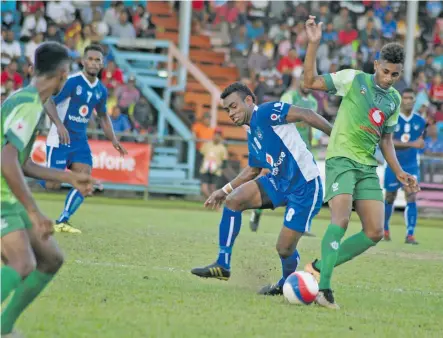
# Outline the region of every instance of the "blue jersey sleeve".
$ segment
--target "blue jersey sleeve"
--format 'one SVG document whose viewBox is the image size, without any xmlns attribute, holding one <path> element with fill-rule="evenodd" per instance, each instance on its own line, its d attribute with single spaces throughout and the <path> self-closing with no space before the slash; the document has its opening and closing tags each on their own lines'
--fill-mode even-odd
<svg viewBox="0 0 443 338">
<path fill-rule="evenodd" d="M 69 97 L 71 97 L 71 96 L 76 84 L 76 81 L 74 77 L 72 78 L 68 78 L 60 92 L 55 96 L 53 98 L 55 104 L 57 105 L 64 101 Z"/>
<path fill-rule="evenodd" d="M 261 168 L 262 168 L 262 166 L 256 157 L 249 153 L 248 160 L 248 164 L 250 167 Z"/>
<path fill-rule="evenodd" d="M 107 90 L 104 86 L 102 89 L 102 95 L 100 99 L 95 108 L 97 115 L 106 115 L 107 111 L 107 103 L 108 95 Z"/>
<path fill-rule="evenodd" d="M 259 125 L 269 125 L 273 126 L 287 124 L 286 117 L 288 113 L 291 106 L 290 104 L 281 102 L 268 102 L 259 106 L 256 112 L 257 116 L 257 121 Z"/>
</svg>

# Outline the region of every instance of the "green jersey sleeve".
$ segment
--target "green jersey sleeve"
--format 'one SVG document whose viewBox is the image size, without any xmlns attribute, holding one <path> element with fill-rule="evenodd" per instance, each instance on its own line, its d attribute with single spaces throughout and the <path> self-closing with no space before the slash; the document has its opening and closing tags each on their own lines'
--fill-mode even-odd
<svg viewBox="0 0 443 338">
<path fill-rule="evenodd" d="M 281 95 L 280 102 L 291 104 L 293 103 L 293 101 L 292 92 L 290 91 L 285 92 L 282 96 Z"/>
<path fill-rule="evenodd" d="M 397 98 L 398 101 L 397 108 L 392 116 L 388 119 L 384 125 L 383 129 L 383 133 L 393 133 L 395 130 L 396 125 L 397 125 L 400 112 L 401 97 L 398 93 L 397 95 L 396 94 Z"/>
<path fill-rule="evenodd" d="M 15 146 L 19 152 L 23 151 L 29 143 L 34 135 L 36 128 L 41 116 L 43 108 L 41 104 L 33 103 L 24 103 L 15 107 L 7 117 L 4 124 L 4 129 L 5 143 L 9 142 Z"/>
<path fill-rule="evenodd" d="M 335 95 L 345 97 L 351 88 L 353 80 L 357 74 L 362 72 L 357 70 L 351 69 L 347 69 L 334 73 L 332 73 L 323 75 L 327 88 L 328 92 Z"/>
</svg>

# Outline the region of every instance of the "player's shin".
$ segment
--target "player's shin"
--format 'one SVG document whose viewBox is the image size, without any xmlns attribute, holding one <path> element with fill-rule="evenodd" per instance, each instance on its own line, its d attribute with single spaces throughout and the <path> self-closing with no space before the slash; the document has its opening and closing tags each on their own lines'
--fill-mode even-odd
<svg viewBox="0 0 443 338">
<path fill-rule="evenodd" d="M 322 241 L 321 247 L 321 251 L 322 259 L 321 263 L 320 280 L 319 287 L 321 290 L 326 289 L 330 289 L 330 282 L 332 275 L 333 270 L 337 261 L 340 244 L 341 240 L 345 233 L 345 229 L 344 229 L 339 226 L 334 224 L 330 224 L 327 229 Z"/>
<path fill-rule="evenodd" d="M 14 325 L 19 316 L 34 299 L 39 295 L 52 279 L 54 275 L 41 272 L 35 269 L 19 286 L 5 309 L 1 315 L 1 335 L 11 333 Z"/>
<path fill-rule="evenodd" d="M 65 205 L 64 209 L 62 213 L 57 221 L 57 223 L 63 223 L 68 221 L 70 217 L 71 217 L 84 201 L 84 198 L 80 192 L 76 189 L 71 189 L 67 196 L 65 201 Z"/>
<path fill-rule="evenodd" d="M 407 236 L 414 236 L 415 228 L 417 220 L 417 214 L 418 214 L 416 202 L 408 202 L 404 213 L 405 221 L 407 229 Z"/>
<path fill-rule="evenodd" d="M 225 206 L 223 210 L 223 215 L 219 227 L 219 254 L 218 258 L 217 263 L 227 269 L 230 269 L 230 264 L 231 260 L 232 250 L 235 240 L 240 231 L 241 225 L 241 211 L 234 211 L 230 209 Z"/>
<path fill-rule="evenodd" d="M 9 294 L 19 286 L 21 280 L 21 276 L 20 275 L 16 270 L 9 266 L 2 266 L 1 269 L 1 300 L 2 304 L 3 302 L 9 295 Z"/>
<path fill-rule="evenodd" d="M 394 207 L 393 203 L 389 203 L 388 201 L 385 201 L 385 213 L 384 230 L 385 232 L 389 232 L 389 227 L 390 219 L 394 209 Z"/>
<path fill-rule="evenodd" d="M 287 257 L 282 257 L 280 254 L 280 258 L 282 265 L 282 276 L 280 280 L 278 281 L 278 285 L 282 287 L 287 277 L 295 271 L 296 271 L 298 265 L 300 260 L 300 256 L 297 250 L 295 250 L 291 255 Z"/>
</svg>

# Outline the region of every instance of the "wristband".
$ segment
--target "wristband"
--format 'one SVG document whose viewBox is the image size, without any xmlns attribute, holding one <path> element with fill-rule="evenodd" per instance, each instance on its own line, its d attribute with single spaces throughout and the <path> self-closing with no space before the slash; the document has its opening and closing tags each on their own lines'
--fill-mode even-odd
<svg viewBox="0 0 443 338">
<path fill-rule="evenodd" d="M 232 183 L 229 183 L 225 185 L 222 189 L 225 194 L 228 195 L 234 190 L 231 184 Z"/>
</svg>

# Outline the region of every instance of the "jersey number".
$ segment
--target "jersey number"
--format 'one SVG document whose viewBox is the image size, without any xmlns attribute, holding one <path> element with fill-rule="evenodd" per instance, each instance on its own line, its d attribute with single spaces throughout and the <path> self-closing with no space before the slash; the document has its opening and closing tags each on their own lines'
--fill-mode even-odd
<svg viewBox="0 0 443 338">
<path fill-rule="evenodd" d="M 87 94 L 88 96 L 87 103 L 89 103 L 91 98 L 93 94 L 92 92 L 88 91 Z"/>
</svg>

